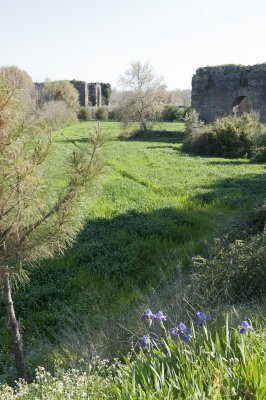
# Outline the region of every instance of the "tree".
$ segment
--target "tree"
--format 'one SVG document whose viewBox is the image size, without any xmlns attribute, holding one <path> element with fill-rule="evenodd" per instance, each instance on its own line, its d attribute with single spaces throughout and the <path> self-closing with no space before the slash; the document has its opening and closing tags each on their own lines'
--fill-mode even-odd
<svg viewBox="0 0 266 400">
<path fill-rule="evenodd" d="M 67 161 L 66 170 L 67 181 L 64 187 L 56 192 L 50 188 L 45 166 L 51 147 L 51 133 L 40 125 L 35 111 L 25 104 L 24 95 L 28 90 L 26 86 L 7 74 L 4 69 L 0 69 L 0 278 L 8 319 L 8 325 L 11 332 L 18 378 L 26 379 L 26 374 L 23 350 L 23 343 L 19 323 L 16 316 L 12 296 L 12 284 L 22 283 L 27 279 L 29 268 L 33 267 L 40 259 L 51 257 L 56 253 L 63 252 L 66 247 L 72 243 L 82 224 L 82 215 L 78 212 L 79 206 L 79 199 L 90 186 L 94 177 L 99 173 L 101 166 L 97 153 L 102 143 L 102 137 L 99 127 L 91 137 L 91 144 L 88 153 L 75 146 Z"/>
<path fill-rule="evenodd" d="M 122 119 L 124 123 L 138 122 L 141 130 L 146 130 L 148 123 L 155 120 L 162 110 L 166 97 L 165 86 L 163 83 L 163 79 L 155 76 L 152 68 L 148 62 L 142 65 L 140 62 L 133 62 L 125 73 L 119 80 L 120 86 L 122 86 L 124 90 L 124 94 L 121 107 Z"/>
<path fill-rule="evenodd" d="M 42 94 L 45 102 L 50 101 L 64 101 L 67 105 L 70 108 L 77 109 L 79 105 L 79 96 L 78 92 L 72 84 L 68 81 L 47 81 L 46 83 L 45 81 L 43 88 L 43 92 Z"/>
</svg>

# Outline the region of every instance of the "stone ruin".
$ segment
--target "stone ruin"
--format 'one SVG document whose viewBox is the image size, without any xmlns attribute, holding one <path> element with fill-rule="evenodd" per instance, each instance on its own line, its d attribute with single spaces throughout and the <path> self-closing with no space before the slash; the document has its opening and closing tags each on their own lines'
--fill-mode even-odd
<svg viewBox="0 0 266 400">
<path fill-rule="evenodd" d="M 109 106 L 111 91 L 111 85 L 108 83 L 88 83 L 84 81 L 71 80 L 70 83 L 75 87 L 79 94 L 79 102 L 81 106 L 87 106 L 89 105 L 99 107 L 103 105 Z M 40 95 L 41 95 L 44 83 L 35 83 L 35 86 Z"/>
<path fill-rule="evenodd" d="M 73 80 L 69 82 L 77 89 L 77 90 L 79 94 L 79 102 L 81 106 L 86 106 L 90 105 L 98 107 L 102 105 L 103 96 L 102 95 L 102 85 L 104 84 L 98 83 L 89 83 L 82 81 Z M 104 102 L 107 106 L 109 104 L 109 100 L 108 103 Z"/>
<path fill-rule="evenodd" d="M 192 79 L 192 107 L 199 113 L 200 119 L 206 122 L 211 122 L 219 117 L 231 114 L 234 112 L 241 115 L 245 112 L 255 111 L 260 113 L 260 118 L 262 122 L 266 123 L 266 64 L 259 64 L 252 66 L 226 65 L 211 67 L 205 67 L 197 69 L 196 73 Z"/>
</svg>

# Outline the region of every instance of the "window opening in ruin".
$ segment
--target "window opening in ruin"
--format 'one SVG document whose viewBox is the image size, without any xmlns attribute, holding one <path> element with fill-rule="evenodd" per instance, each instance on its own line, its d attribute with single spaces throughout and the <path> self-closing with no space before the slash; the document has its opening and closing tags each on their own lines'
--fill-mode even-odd
<svg viewBox="0 0 266 400">
<path fill-rule="evenodd" d="M 245 96 L 238 96 L 233 103 L 232 107 L 233 111 L 236 115 L 241 115 L 244 113 L 248 113 L 252 111 L 252 103 L 249 97 Z"/>
</svg>

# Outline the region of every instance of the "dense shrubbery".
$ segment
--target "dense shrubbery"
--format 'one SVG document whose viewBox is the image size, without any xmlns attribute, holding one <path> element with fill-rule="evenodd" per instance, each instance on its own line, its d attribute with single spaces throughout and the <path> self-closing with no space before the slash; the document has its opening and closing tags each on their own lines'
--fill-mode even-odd
<svg viewBox="0 0 266 400">
<path fill-rule="evenodd" d="M 78 119 L 82 121 L 88 121 L 92 119 L 92 111 L 91 107 L 85 106 L 86 107 L 81 107 L 78 113 Z"/>
<path fill-rule="evenodd" d="M 114 121 L 121 121 L 122 119 L 122 111 L 120 107 L 117 107 L 113 108 L 113 109 L 109 111 L 108 115 L 108 119 Z"/>
<path fill-rule="evenodd" d="M 259 162 L 266 162 L 266 132 L 264 132 L 255 138 L 255 143 L 256 147 L 253 153 L 252 161 Z"/>
<path fill-rule="evenodd" d="M 41 117 L 51 128 L 55 130 L 72 124 L 77 122 L 77 117 L 75 112 L 67 106 L 67 104 L 63 101 L 50 101 L 46 103 L 45 102 L 42 108 L 40 113 Z"/>
<path fill-rule="evenodd" d="M 98 107 L 95 112 L 95 119 L 100 121 L 104 121 L 108 120 L 108 109 L 105 107 Z"/>
<path fill-rule="evenodd" d="M 225 303 L 248 302 L 254 299 L 259 300 L 265 296 L 266 266 L 266 209 L 263 205 L 260 210 L 256 210 L 247 222 L 242 222 L 242 226 L 236 227 L 235 233 L 233 227 L 230 233 L 221 239 L 217 239 L 211 249 L 208 258 L 198 257 L 194 259 L 194 264 L 195 272 L 192 276 L 192 282 L 193 292 L 211 306 L 215 306 L 220 303 Z"/>
<path fill-rule="evenodd" d="M 177 106 L 169 104 L 170 105 L 166 105 L 163 110 L 162 113 L 161 117 L 162 121 L 171 122 L 177 122 L 182 121 L 183 113 Z"/>
<path fill-rule="evenodd" d="M 265 271 L 266 257 L 266 237 L 265 233 L 261 233 L 246 240 L 238 240 L 229 244 L 221 240 L 217 241 L 213 249 L 213 254 L 209 259 L 199 258 L 195 259 L 196 272 L 194 276 L 194 286 L 197 291 L 197 296 L 204 296 L 205 302 L 208 298 L 211 305 L 212 304 L 221 302 L 234 303 L 238 301 L 246 302 L 254 298 L 261 298 L 265 293 L 266 269 Z"/>
<path fill-rule="evenodd" d="M 234 158 L 247 157 L 251 157 L 257 143 L 263 135 L 263 126 L 260 124 L 258 115 L 255 113 L 245 113 L 241 116 L 236 116 L 236 115 L 219 118 L 211 124 L 205 125 L 199 120 L 197 114 L 194 110 L 187 118 L 187 127 L 186 131 L 187 137 L 184 144 L 184 149 L 200 155 L 218 156 Z"/>
</svg>

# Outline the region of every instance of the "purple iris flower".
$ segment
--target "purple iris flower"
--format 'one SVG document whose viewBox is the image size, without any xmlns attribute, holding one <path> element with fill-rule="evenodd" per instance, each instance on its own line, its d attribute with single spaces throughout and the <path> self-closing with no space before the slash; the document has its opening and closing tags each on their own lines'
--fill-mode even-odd
<svg viewBox="0 0 266 400">
<path fill-rule="evenodd" d="M 248 330 L 252 330 L 250 331 L 255 332 L 251 325 L 250 325 L 248 321 L 242 321 L 242 328 L 240 330 L 240 334 L 242 334 L 246 332 Z"/>
<path fill-rule="evenodd" d="M 186 325 L 181 322 L 180 321 L 179 327 L 180 331 L 184 334 L 186 333 L 190 333 L 191 331 L 190 329 L 186 327 Z"/>
<path fill-rule="evenodd" d="M 141 346 L 143 349 L 147 347 L 148 345 L 148 340 L 147 336 L 144 335 L 142 338 L 141 342 Z"/>
<path fill-rule="evenodd" d="M 170 327 L 170 332 L 172 336 L 172 337 L 176 337 L 182 333 L 179 329 L 172 327 L 171 329 Z"/>
<path fill-rule="evenodd" d="M 142 321 L 144 319 L 151 319 L 153 320 L 155 316 L 150 309 L 151 308 L 147 308 L 145 314 L 144 313 L 141 317 Z"/>
<path fill-rule="evenodd" d="M 182 334 L 183 335 L 182 337 L 185 342 L 188 342 L 190 339 L 188 333 L 189 333 L 192 331 L 188 328 L 182 322 L 179 324 L 179 328 L 174 328 L 176 327 L 170 328 L 170 332 L 172 336 L 172 337 L 176 337 Z"/>
<path fill-rule="evenodd" d="M 153 318 L 154 321 L 158 320 L 160 322 L 164 322 L 168 319 L 167 318 L 163 313 L 164 312 L 161 311 L 157 312 L 155 316 Z"/>
<path fill-rule="evenodd" d="M 203 321 L 206 320 L 206 321 L 211 320 L 211 317 L 206 315 L 202 312 L 197 312 L 198 319 L 197 323 L 199 326 L 202 325 Z"/>
<path fill-rule="evenodd" d="M 189 335 L 185 334 L 183 336 L 183 340 L 186 342 L 190 341 L 190 339 Z"/>
</svg>

